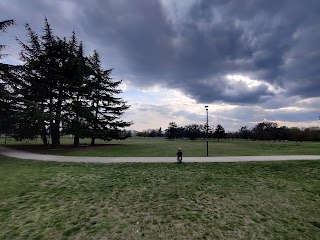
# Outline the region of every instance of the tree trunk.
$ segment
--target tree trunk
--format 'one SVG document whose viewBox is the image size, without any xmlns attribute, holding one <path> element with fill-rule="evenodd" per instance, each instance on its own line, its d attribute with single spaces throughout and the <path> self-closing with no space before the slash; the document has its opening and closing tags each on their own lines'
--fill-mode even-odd
<svg viewBox="0 0 320 240">
<path fill-rule="evenodd" d="M 79 147 L 80 145 L 80 139 L 78 135 L 75 135 L 74 138 L 74 142 L 73 146 L 75 147 Z"/>
<path fill-rule="evenodd" d="M 52 148 L 54 149 L 59 148 L 60 144 L 60 135 L 59 126 L 55 123 L 54 122 L 51 129 L 52 133 L 51 131 L 52 143 Z"/>
<path fill-rule="evenodd" d="M 42 140 L 44 145 L 47 146 L 48 146 L 48 142 L 46 129 L 44 125 L 45 124 L 42 124 L 41 135 Z"/>
<path fill-rule="evenodd" d="M 98 100 L 95 104 L 93 101 L 92 106 L 93 107 L 95 107 L 95 115 L 94 122 L 93 133 L 92 135 L 94 136 L 91 136 L 91 145 L 95 145 L 95 141 L 97 134 L 97 127 L 98 115 L 98 111 L 99 109 Z"/>
<path fill-rule="evenodd" d="M 41 136 L 44 146 L 47 146 L 48 144 L 48 140 L 46 134 L 44 134 L 43 136 L 42 134 L 42 138 Z"/>
<path fill-rule="evenodd" d="M 55 124 L 54 122 L 53 126 L 52 143 L 52 147 L 55 149 L 60 147 L 60 127 L 61 117 L 62 105 L 63 91 L 63 87 L 60 81 L 59 86 L 59 92 L 56 110 Z"/>
</svg>

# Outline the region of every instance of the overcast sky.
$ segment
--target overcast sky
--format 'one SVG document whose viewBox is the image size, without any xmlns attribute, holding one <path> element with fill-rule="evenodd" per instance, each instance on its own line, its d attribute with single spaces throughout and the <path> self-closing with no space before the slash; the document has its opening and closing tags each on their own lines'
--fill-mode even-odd
<svg viewBox="0 0 320 240">
<path fill-rule="evenodd" d="M 269 1 L 261 0 L 183 0 L 179 1 L 167 0 L 31 0 L 0 0 L 0 20 L 12 19 L 16 20 L 16 25 L 9 28 L 5 34 L 1 34 L 0 42 L 9 46 L 3 52 L 10 54 L 4 61 L 15 64 L 19 63 L 19 53 L 21 49 L 15 40 L 15 36 L 25 42 L 26 31 L 24 27 L 25 23 L 29 23 L 33 29 L 40 34 L 46 16 L 55 34 L 61 37 L 70 37 L 73 29 L 83 44 L 88 55 L 95 49 L 101 54 L 105 68 L 114 68 L 114 78 L 122 81 L 123 97 L 131 107 L 124 116 L 125 120 L 131 120 L 135 123 L 130 129 L 142 130 L 150 128 L 167 128 L 169 122 L 174 121 L 180 126 L 195 123 L 203 125 L 206 121 L 205 105 L 209 105 L 209 124 L 214 127 L 219 123 L 228 131 L 238 130 L 242 126 L 252 126 L 261 121 L 275 121 L 281 125 L 302 127 L 319 126 L 320 104 L 320 0 L 308 0 Z"/>
</svg>

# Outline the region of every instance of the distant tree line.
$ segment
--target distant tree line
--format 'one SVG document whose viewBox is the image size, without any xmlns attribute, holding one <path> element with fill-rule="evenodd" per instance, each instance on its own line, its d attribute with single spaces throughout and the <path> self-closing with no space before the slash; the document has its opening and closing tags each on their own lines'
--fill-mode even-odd
<svg viewBox="0 0 320 240">
<path fill-rule="evenodd" d="M 180 127 L 174 122 L 170 122 L 168 128 L 163 131 L 162 130 L 161 128 L 157 129 L 150 129 L 141 131 L 134 134 L 138 137 L 152 137 L 150 138 L 159 137 L 163 137 L 169 139 L 183 139 L 188 138 L 186 139 L 194 140 L 202 138 L 206 138 L 207 134 L 207 126 L 205 125 L 192 124 L 184 126 L 185 127 Z M 213 138 L 222 139 L 226 137 L 226 134 L 224 129 L 219 123 L 214 130 L 209 125 L 208 130 L 208 136 L 209 138 Z"/>
<path fill-rule="evenodd" d="M 187 125 L 183 127 L 179 126 L 174 122 L 170 122 L 168 128 L 163 132 L 161 128 L 157 130 L 153 129 L 146 130 L 136 133 L 136 136 L 141 137 L 164 137 L 168 139 L 191 139 L 189 140 L 205 139 L 207 138 L 220 140 L 221 139 L 241 139 L 248 140 L 271 141 L 269 140 L 278 141 L 283 141 L 287 140 L 292 141 L 320 141 L 320 127 L 299 128 L 295 127 L 278 126 L 278 124 L 274 122 L 263 122 L 259 123 L 250 129 L 246 126 L 241 127 L 238 131 L 230 132 L 226 132 L 223 126 L 219 123 L 215 128 L 205 125 L 193 124 Z"/>
<path fill-rule="evenodd" d="M 164 134 L 161 128 L 161 127 L 158 129 L 150 129 L 137 132 L 136 133 L 135 135 L 138 137 L 149 137 L 153 138 L 158 137 L 164 137 Z"/>
<path fill-rule="evenodd" d="M 18 140 L 25 139 L 32 139 L 40 135 L 44 145 L 49 145 L 49 137 L 53 148 L 59 147 L 61 134 L 74 135 L 74 145 L 78 147 L 80 138 L 91 138 L 91 144 L 95 144 L 96 139 L 108 140 L 125 138 L 129 135 L 122 129 L 133 123 L 123 121 L 120 117 L 129 107 L 125 101 L 117 96 L 121 91 L 119 87 L 122 81 L 115 81 L 111 78 L 112 70 L 103 68 L 100 56 L 95 49 L 91 55 L 85 56 L 83 43 L 78 41 L 74 31 L 69 39 L 55 36 L 46 18 L 42 35 L 38 35 L 27 23 L 26 28 L 28 39 L 26 43 L 17 39 L 21 47 L 20 60 L 24 63 L 19 66 L 14 66 L 0 62 L 0 134 L 13 137 Z M 15 24 L 11 19 L 0 23 L 0 30 L 4 31 L 7 26 Z M 4 46 L 0 45 L 0 58 L 5 56 L 2 52 Z"/>
<path fill-rule="evenodd" d="M 191 140 L 195 140 L 201 138 L 203 139 L 208 137 L 209 138 L 215 138 L 219 140 L 225 138 L 226 136 L 225 130 L 219 123 L 215 128 L 212 128 L 206 124 L 205 125 L 193 124 L 187 125 L 183 127 L 179 127 L 175 122 L 170 122 L 168 127 L 165 131 L 165 137 L 169 139 L 182 138 L 186 138 Z"/>
<path fill-rule="evenodd" d="M 278 124 L 274 122 L 261 122 L 256 125 L 250 129 L 245 126 L 241 127 L 237 132 L 231 132 L 226 135 L 230 138 L 234 138 L 258 140 L 262 141 L 263 139 L 268 141 L 273 140 L 273 141 L 280 140 L 285 141 L 283 140 L 296 141 L 320 141 L 320 128 L 318 127 L 299 128 L 295 127 L 278 126 Z"/>
</svg>

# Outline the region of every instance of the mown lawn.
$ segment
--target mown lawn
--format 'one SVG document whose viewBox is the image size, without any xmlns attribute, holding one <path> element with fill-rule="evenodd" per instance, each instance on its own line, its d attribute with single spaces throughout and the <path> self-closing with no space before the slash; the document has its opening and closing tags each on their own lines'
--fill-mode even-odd
<svg viewBox="0 0 320 240">
<path fill-rule="evenodd" d="M 0 239 L 320 239 L 320 161 L 265 162 L 247 163 L 174 164 L 80 164 L 45 162 L 18 160 L 0 156 Z"/>
<path fill-rule="evenodd" d="M 153 138 L 135 138 L 124 140 L 114 140 L 108 143 L 99 142 L 100 145 L 94 147 L 82 148 L 72 148 L 72 139 L 62 139 L 62 148 L 57 150 L 49 150 L 43 146 L 39 145 L 40 141 L 35 141 L 19 142 L 11 141 L 5 146 L 8 146 L 29 151 L 44 153 L 73 156 L 124 157 L 174 157 L 178 147 L 182 147 L 184 156 L 195 157 L 206 156 L 206 140 L 200 140 L 195 141 L 185 140 L 176 140 L 172 141 L 165 139 Z M 320 142 L 293 142 L 255 141 L 233 140 L 222 140 L 218 142 L 217 140 L 209 140 L 209 156 L 243 156 L 266 155 L 320 155 Z M 82 140 L 82 143 L 90 143 L 90 140 Z"/>
</svg>

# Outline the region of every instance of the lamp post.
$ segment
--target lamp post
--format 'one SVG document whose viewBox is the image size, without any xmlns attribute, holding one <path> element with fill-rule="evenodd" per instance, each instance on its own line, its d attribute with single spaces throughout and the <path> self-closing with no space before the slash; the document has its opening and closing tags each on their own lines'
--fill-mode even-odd
<svg viewBox="0 0 320 240">
<path fill-rule="evenodd" d="M 207 158 L 208 156 L 208 127 L 209 129 L 208 122 L 208 106 L 205 106 L 207 117 L 206 133 L 207 147 Z"/>
</svg>

